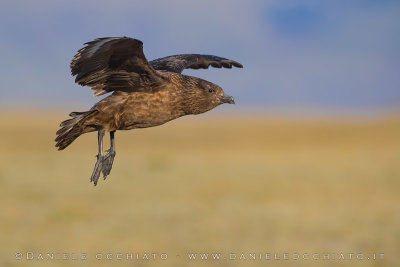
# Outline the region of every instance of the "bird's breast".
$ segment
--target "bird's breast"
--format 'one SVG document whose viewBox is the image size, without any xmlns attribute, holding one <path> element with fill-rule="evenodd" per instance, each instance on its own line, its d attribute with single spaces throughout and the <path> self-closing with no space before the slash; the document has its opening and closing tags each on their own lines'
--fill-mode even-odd
<svg viewBox="0 0 400 267">
<path fill-rule="evenodd" d="M 143 128 L 157 126 L 184 115 L 183 108 L 183 98 L 175 91 L 158 91 L 160 92 L 150 93 L 138 92 L 130 93 L 120 108 L 114 115 L 115 119 L 116 128 L 120 130 L 127 130 L 135 128 Z"/>
</svg>

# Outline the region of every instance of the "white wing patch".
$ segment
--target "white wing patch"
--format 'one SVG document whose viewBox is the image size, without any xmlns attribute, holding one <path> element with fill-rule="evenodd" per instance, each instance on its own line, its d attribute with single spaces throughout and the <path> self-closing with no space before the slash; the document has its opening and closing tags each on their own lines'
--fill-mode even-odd
<svg viewBox="0 0 400 267">
<path fill-rule="evenodd" d="M 110 41 L 113 40 L 118 39 L 122 39 L 120 38 L 106 38 L 108 39 L 101 40 L 95 43 L 91 48 L 87 50 L 88 56 L 89 57 L 91 57 L 101 46 Z"/>
</svg>

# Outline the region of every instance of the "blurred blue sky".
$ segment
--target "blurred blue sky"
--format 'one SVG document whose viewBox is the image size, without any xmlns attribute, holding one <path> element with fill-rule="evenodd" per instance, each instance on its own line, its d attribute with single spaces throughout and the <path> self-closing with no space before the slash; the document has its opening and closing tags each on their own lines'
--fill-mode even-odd
<svg viewBox="0 0 400 267">
<path fill-rule="evenodd" d="M 226 92 L 236 97 L 239 107 L 255 109 L 304 110 L 381 110 L 400 108 L 400 1 L 381 0 L 347 1 L 315 1 L 311 0 L 263 1 L 208 1 L 165 1 L 2 1 L 0 12 L 1 89 L 0 94 L 0 104 L 4 106 L 42 106 L 70 108 L 75 110 L 86 109 L 100 99 L 93 98 L 91 90 L 75 85 L 69 69 L 70 60 L 83 43 L 98 37 L 111 36 L 131 36 L 143 41 L 145 54 L 149 60 L 177 53 L 199 53 L 212 54 L 233 59 L 242 63 L 245 68 L 228 70 L 217 69 L 184 71 L 188 74 L 202 77 L 223 87 Z"/>
</svg>

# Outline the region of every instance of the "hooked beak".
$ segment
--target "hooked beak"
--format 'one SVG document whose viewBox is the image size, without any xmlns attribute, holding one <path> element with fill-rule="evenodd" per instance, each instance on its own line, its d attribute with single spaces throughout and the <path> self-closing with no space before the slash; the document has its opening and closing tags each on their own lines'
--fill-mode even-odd
<svg viewBox="0 0 400 267">
<path fill-rule="evenodd" d="M 226 95 L 224 93 L 224 95 L 220 97 L 221 104 L 222 103 L 235 104 L 235 100 L 234 99 L 232 96 Z"/>
</svg>

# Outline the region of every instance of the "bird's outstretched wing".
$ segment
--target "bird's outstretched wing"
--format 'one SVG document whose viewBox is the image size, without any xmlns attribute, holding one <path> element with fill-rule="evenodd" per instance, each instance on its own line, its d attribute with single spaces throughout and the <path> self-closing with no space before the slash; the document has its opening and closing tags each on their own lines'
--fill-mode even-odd
<svg viewBox="0 0 400 267">
<path fill-rule="evenodd" d="M 232 66 L 242 68 L 243 66 L 239 63 L 235 61 L 224 58 L 211 55 L 191 54 L 183 54 L 179 55 L 175 55 L 157 59 L 150 61 L 150 63 L 154 69 L 180 73 L 185 69 L 189 68 L 194 69 L 206 69 L 210 66 L 218 68 L 232 68 Z"/>
<path fill-rule="evenodd" d="M 146 91 L 153 90 L 157 84 L 161 83 L 163 79 L 152 67 L 144 56 L 143 49 L 143 43 L 138 40 L 126 37 L 109 37 L 105 38 L 100 38 L 87 43 L 85 47 L 79 50 L 71 62 L 71 73 L 76 76 L 75 82 L 83 86 L 88 85 L 94 92 L 95 96 L 101 95 L 113 91 Z"/>
</svg>

